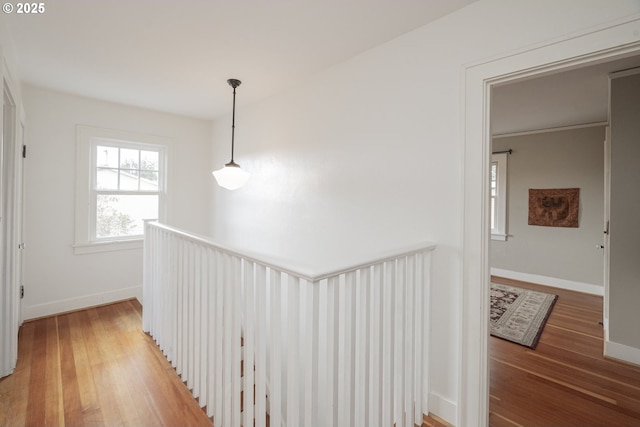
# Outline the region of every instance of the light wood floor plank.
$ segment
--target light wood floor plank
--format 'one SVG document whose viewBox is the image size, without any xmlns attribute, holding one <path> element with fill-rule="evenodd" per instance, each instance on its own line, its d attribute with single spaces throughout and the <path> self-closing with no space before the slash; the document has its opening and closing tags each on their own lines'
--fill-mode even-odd
<svg viewBox="0 0 640 427">
<path fill-rule="evenodd" d="M 98 426 L 104 424 L 97 391 L 91 366 L 91 361 L 87 346 L 87 338 L 88 334 L 87 329 L 91 326 L 88 315 L 86 311 L 81 311 L 69 315 L 70 334 L 72 341 L 79 392 L 84 423 L 86 425 L 94 425 Z"/>
<path fill-rule="evenodd" d="M 45 371 L 45 403 L 44 426 L 64 426 L 64 417 L 62 395 L 62 387 L 61 372 L 60 353 L 58 329 L 58 318 L 47 319 L 46 356 Z M 39 344 L 33 343 L 37 346 Z"/>
<path fill-rule="evenodd" d="M 103 329 L 100 317 L 98 311 L 104 308 L 92 309 L 88 311 L 89 323 L 90 327 L 86 330 L 87 348 L 90 349 L 89 357 L 91 361 L 91 368 L 96 388 L 98 392 L 97 395 L 101 412 L 105 425 L 127 425 L 128 419 L 132 415 L 122 414 L 118 400 L 129 397 L 118 394 L 123 387 L 117 387 L 117 378 L 114 382 L 112 371 L 113 367 L 117 360 L 113 360 L 115 355 L 109 349 L 108 337 L 106 337 L 107 331 Z"/>
<path fill-rule="evenodd" d="M 62 377 L 65 378 L 65 385 L 62 389 L 65 425 L 69 426 L 78 425 L 85 425 L 84 421 L 78 381 L 78 377 L 76 371 L 76 364 L 69 323 L 69 315 L 58 317 L 58 334 L 60 355 L 61 373 Z"/>
</svg>

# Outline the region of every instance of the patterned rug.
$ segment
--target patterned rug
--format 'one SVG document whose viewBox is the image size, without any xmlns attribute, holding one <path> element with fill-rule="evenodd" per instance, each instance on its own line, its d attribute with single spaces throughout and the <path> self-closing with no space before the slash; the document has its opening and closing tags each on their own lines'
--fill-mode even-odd
<svg viewBox="0 0 640 427">
<path fill-rule="evenodd" d="M 491 300 L 490 327 L 491 335 L 508 340 L 533 349 L 536 345 L 553 306 L 557 298 L 556 295 L 499 284 L 491 283 Z"/>
</svg>

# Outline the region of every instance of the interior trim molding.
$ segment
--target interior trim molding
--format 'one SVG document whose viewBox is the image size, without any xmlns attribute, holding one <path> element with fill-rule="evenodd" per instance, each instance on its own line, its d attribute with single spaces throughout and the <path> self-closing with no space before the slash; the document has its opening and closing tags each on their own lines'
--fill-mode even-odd
<svg viewBox="0 0 640 427">
<path fill-rule="evenodd" d="M 454 401 L 449 400 L 434 392 L 430 392 L 429 397 L 429 403 L 428 407 L 430 413 L 435 414 L 440 418 L 448 423 L 452 425 L 458 425 L 457 420 L 457 406 Z"/>
<path fill-rule="evenodd" d="M 543 285 L 579 292 L 600 296 L 604 296 L 604 287 L 605 286 L 574 281 L 541 275 L 505 270 L 491 267 L 491 276 L 498 276 L 510 279 L 528 282 Z"/>
<path fill-rule="evenodd" d="M 531 135 L 545 133 L 564 131 L 586 128 L 602 126 L 608 126 L 608 121 L 600 121 L 598 122 L 594 122 L 571 125 L 540 129 L 535 129 L 517 132 L 507 133 L 501 134 L 497 134 L 491 135 L 493 139 Z"/>
<path fill-rule="evenodd" d="M 605 340 L 604 347 L 604 355 L 606 358 L 610 358 L 640 366 L 640 349 L 632 347 L 622 344 L 607 340 Z"/>
<path fill-rule="evenodd" d="M 63 313 L 116 302 L 128 299 L 135 298 L 142 302 L 142 285 L 96 294 L 88 295 L 80 297 L 54 301 L 46 303 L 29 306 L 23 306 L 22 312 L 23 320 L 31 320 Z"/>
</svg>

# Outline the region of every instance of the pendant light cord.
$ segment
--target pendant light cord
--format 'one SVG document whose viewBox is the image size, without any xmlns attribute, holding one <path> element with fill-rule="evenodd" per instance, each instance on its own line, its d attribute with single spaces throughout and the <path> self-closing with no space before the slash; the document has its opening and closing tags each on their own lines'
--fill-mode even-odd
<svg viewBox="0 0 640 427">
<path fill-rule="evenodd" d="M 236 88 L 234 85 L 233 90 L 233 99 L 232 120 L 232 134 L 231 159 L 231 163 L 234 163 L 234 143 L 235 123 L 235 115 L 236 95 Z"/>
</svg>

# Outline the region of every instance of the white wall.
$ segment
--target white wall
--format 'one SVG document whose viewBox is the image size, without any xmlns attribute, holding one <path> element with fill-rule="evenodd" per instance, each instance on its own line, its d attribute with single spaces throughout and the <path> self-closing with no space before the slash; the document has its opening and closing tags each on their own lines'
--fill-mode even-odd
<svg viewBox="0 0 640 427">
<path fill-rule="evenodd" d="M 435 252 L 432 297 L 431 412 L 456 423 L 459 364 L 462 232 L 464 103 L 463 82 L 464 65 L 503 54 L 640 11 L 638 1 L 608 1 L 552 0 L 523 2 L 483 0 L 460 11 L 338 65 L 303 82 L 294 83 L 287 92 L 236 112 L 236 160 L 253 175 L 247 187 L 232 193 L 216 187 L 213 194 L 213 236 L 229 243 L 314 265 L 324 265 L 346 257 L 364 254 L 420 240 L 431 240 L 439 244 Z M 213 159 L 216 169 L 229 160 L 230 118 L 215 122 Z M 244 82 L 237 96 L 251 89 L 250 82 Z"/>
<path fill-rule="evenodd" d="M 603 295 L 603 251 L 595 246 L 603 242 L 604 195 L 604 147 L 605 131 L 603 126 L 539 133 L 493 139 L 493 150 L 513 150 L 513 154 L 508 157 L 508 190 L 507 201 L 508 241 L 491 241 L 491 268 L 503 270 L 496 273 L 514 278 L 537 277 L 538 283 L 554 286 L 573 286 L 573 289 Z M 528 226 L 528 190 L 532 188 L 580 188 L 579 224 L 578 228 Z"/>
<path fill-rule="evenodd" d="M 167 214 L 168 224 L 206 234 L 209 218 L 206 196 L 211 190 L 210 157 L 210 122 L 109 103 L 24 85 L 23 92 L 27 116 L 26 142 L 28 147 L 27 174 L 25 182 L 26 203 L 25 297 L 23 301 L 23 318 L 31 318 L 135 296 L 141 296 L 142 274 L 142 249 L 74 255 L 72 245 L 74 240 L 76 129 L 78 124 L 172 138 L 173 145 L 169 148 Z"/>
</svg>

